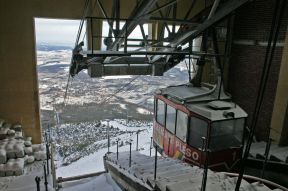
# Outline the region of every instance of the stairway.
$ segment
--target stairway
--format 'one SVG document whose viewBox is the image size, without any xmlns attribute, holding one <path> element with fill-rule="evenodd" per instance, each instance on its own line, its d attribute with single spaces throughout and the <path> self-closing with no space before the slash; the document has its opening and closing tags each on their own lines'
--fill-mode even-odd
<svg viewBox="0 0 288 191">
<path fill-rule="evenodd" d="M 270 150 L 269 153 L 268 160 L 271 161 L 275 162 L 284 163 L 288 165 L 288 146 L 284 147 L 281 147 L 275 144 L 271 144 Z M 265 153 L 266 144 L 268 143 L 264 142 L 254 142 L 256 143 L 252 143 L 250 151 L 250 158 L 259 159 L 265 159 L 264 153 Z"/>
<path fill-rule="evenodd" d="M 201 190 L 203 171 L 204 170 L 196 166 L 191 166 L 184 162 L 170 158 L 160 157 L 157 158 L 157 173 L 156 180 L 154 180 L 154 169 L 155 161 L 154 157 L 143 155 L 136 151 L 131 153 L 131 167 L 129 167 L 129 152 L 123 152 L 119 153 L 118 161 L 115 153 L 106 154 L 104 158 L 104 162 L 107 169 L 115 181 L 127 190 L 143 190 L 147 191 L 149 190 L 168 191 L 193 190 Z M 206 190 L 216 191 L 229 190 L 234 190 L 237 181 L 237 177 L 233 177 L 223 172 L 214 172 L 209 170 L 208 172 Z M 261 191 L 282 190 L 280 189 L 270 188 L 263 184 L 254 180 L 249 182 L 243 179 L 240 190 L 255 191 Z"/>
</svg>

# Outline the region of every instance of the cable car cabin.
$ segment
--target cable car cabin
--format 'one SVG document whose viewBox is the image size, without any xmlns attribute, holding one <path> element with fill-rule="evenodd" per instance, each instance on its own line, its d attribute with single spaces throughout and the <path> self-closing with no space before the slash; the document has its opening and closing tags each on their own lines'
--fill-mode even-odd
<svg viewBox="0 0 288 191">
<path fill-rule="evenodd" d="M 209 168 L 218 171 L 235 171 L 242 154 L 243 144 L 243 134 L 247 116 L 246 112 L 237 105 L 231 101 L 230 97 L 225 94 L 222 90 L 216 91 L 216 86 L 212 88 L 196 87 L 189 87 L 189 85 L 180 85 L 159 90 L 155 95 L 155 110 L 154 115 L 153 138 L 154 146 L 157 146 L 159 151 L 164 155 L 182 160 L 199 166 L 203 166 L 208 152 L 208 160 Z"/>
</svg>

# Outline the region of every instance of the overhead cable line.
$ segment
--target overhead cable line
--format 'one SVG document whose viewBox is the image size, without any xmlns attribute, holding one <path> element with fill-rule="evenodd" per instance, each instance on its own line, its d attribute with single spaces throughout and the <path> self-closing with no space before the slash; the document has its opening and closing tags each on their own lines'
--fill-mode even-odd
<svg viewBox="0 0 288 191">
<path fill-rule="evenodd" d="M 123 90 L 128 86 L 127 90 L 129 90 L 132 86 L 131 84 L 140 77 L 142 76 L 141 75 L 137 76 L 131 80 L 126 84 L 121 87 L 110 96 L 108 98 L 104 99 L 104 101 L 99 104 L 101 105 L 108 102 L 112 97 L 117 96 L 115 95 L 119 93 Z M 149 69 L 147 67 L 147 73 Z"/>
<path fill-rule="evenodd" d="M 87 15 L 89 4 L 90 0 L 86 0 L 84 6 L 82 13 L 82 18 L 80 22 L 80 25 L 79 26 L 77 35 L 75 43 L 73 50 L 74 50 L 75 47 L 79 44 L 79 40 L 81 36 L 82 30 L 84 24 L 85 18 Z M 66 101 L 69 85 L 70 80 L 71 76 L 69 72 L 67 82 L 64 95 L 63 104 L 64 106 Z M 70 67 L 72 65 L 73 59 L 73 52 L 72 55 L 70 63 Z M 86 29 L 85 32 L 85 33 L 83 38 L 83 40 L 86 35 Z"/>
<path fill-rule="evenodd" d="M 110 96 L 108 98 L 104 99 L 105 100 L 101 102 L 100 105 L 107 103 L 107 102 L 117 94 L 121 92 L 124 88 L 132 84 L 132 82 L 133 82 L 141 76 L 138 76 L 134 78 L 126 84 L 121 87 L 115 92 Z"/>
</svg>

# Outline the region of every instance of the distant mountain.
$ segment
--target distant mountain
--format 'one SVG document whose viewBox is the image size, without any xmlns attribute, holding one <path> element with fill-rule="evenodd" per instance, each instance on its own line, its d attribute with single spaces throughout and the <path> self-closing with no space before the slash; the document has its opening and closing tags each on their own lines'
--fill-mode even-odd
<svg viewBox="0 0 288 191">
<path fill-rule="evenodd" d="M 37 51 L 53 51 L 68 50 L 72 50 L 72 46 L 64 45 L 54 45 L 46 43 L 39 43 L 36 45 Z"/>
</svg>

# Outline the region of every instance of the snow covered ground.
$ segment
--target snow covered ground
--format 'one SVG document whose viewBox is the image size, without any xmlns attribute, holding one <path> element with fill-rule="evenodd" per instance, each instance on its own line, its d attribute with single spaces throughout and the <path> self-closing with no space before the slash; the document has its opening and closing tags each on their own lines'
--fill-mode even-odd
<svg viewBox="0 0 288 191">
<path fill-rule="evenodd" d="M 121 191 L 121 190 L 118 186 L 113 180 L 109 174 L 103 174 L 99 176 L 91 178 L 83 179 L 78 181 L 68 182 L 63 184 L 63 188 L 59 190 L 61 191 L 104 191 Z"/>
<path fill-rule="evenodd" d="M 111 143 L 110 152 L 116 152 L 117 149 L 116 140 L 119 139 L 119 152 L 125 151 L 129 151 L 130 147 L 129 141 L 132 140 L 132 144 L 131 146 L 132 150 L 136 150 L 137 135 L 136 132 L 139 131 L 138 138 L 138 150 L 142 153 L 148 155 L 150 154 L 150 150 L 152 131 L 152 123 L 148 123 L 136 121 L 132 121 L 126 125 L 126 120 L 121 120 L 117 119 L 109 122 L 109 126 L 114 126 L 112 127 L 117 128 L 121 131 L 128 132 L 123 134 L 111 137 L 110 142 Z M 78 160 L 66 166 L 60 165 L 57 170 L 57 177 L 67 177 L 97 172 L 104 171 L 103 161 L 103 157 L 108 150 L 107 144 L 106 143 L 103 147 L 92 153 L 86 156 L 82 157 Z M 107 143 L 107 137 L 103 139 L 98 141 L 92 144 L 99 145 L 99 144 L 103 145 L 103 142 Z M 102 125 L 107 125 L 107 121 L 101 121 Z"/>
</svg>

